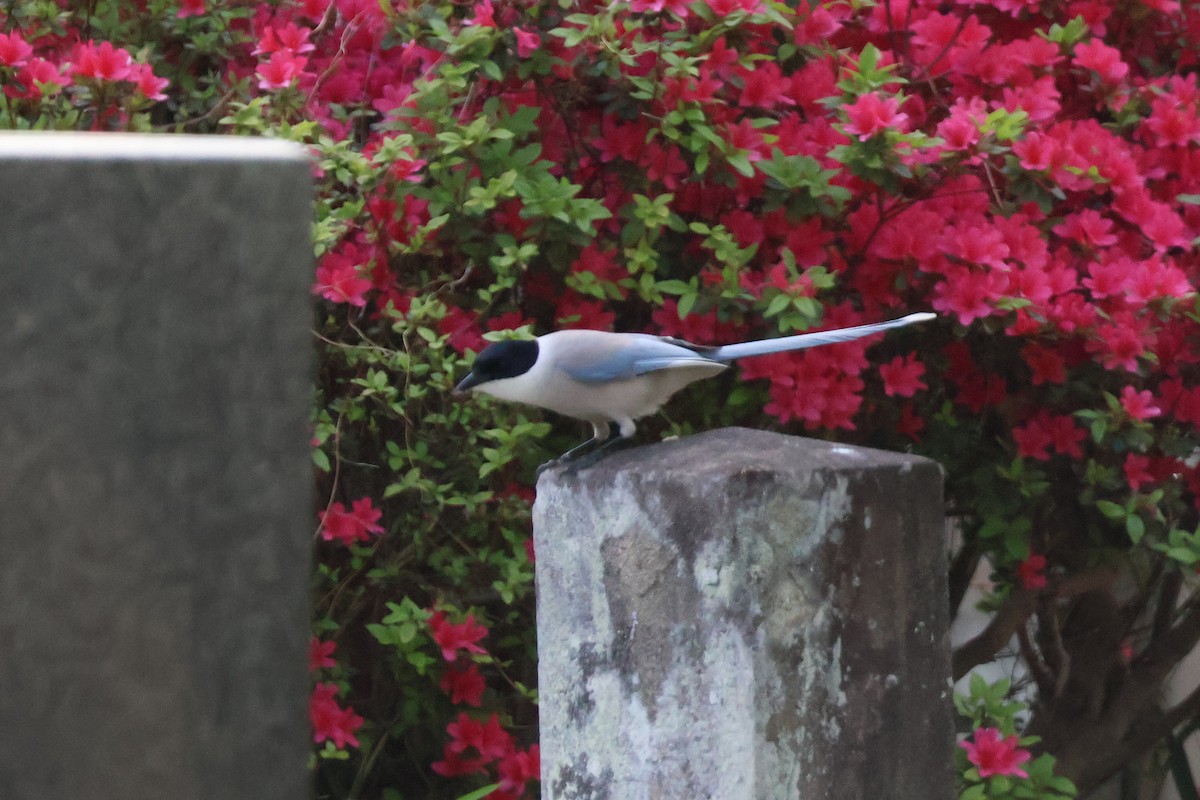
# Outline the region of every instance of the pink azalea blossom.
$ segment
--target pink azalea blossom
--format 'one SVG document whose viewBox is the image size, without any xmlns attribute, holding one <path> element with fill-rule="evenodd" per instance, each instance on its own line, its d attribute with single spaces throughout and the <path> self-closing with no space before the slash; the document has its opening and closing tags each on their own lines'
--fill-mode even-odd
<svg viewBox="0 0 1200 800">
<path fill-rule="evenodd" d="M 360 744 L 354 733 L 363 724 L 364 719 L 355 713 L 352 708 L 341 708 L 335 700 L 338 690 L 337 685 L 332 683 L 322 683 L 315 686 L 310 696 L 309 715 L 314 741 L 319 744 L 327 740 L 332 741 L 338 749 L 343 749 L 348 745 L 356 747 Z"/>
<path fill-rule="evenodd" d="M 1045 572 L 1047 565 L 1047 558 L 1041 554 L 1031 554 L 1026 559 L 1020 562 L 1017 569 L 1018 579 L 1023 587 L 1030 590 L 1036 590 L 1044 588 L 1048 582 Z"/>
<path fill-rule="evenodd" d="M 1086 43 L 1081 43 L 1075 46 L 1075 62 L 1085 68 L 1096 72 L 1106 84 L 1119 84 L 1129 73 L 1129 66 L 1121 61 L 1120 51 L 1097 40 L 1093 40 Z"/>
<path fill-rule="evenodd" d="M 0 66 L 19 67 L 24 65 L 33 54 L 33 48 L 20 36 L 19 32 L 15 31 L 11 33 L 0 33 Z"/>
<path fill-rule="evenodd" d="M 176 14 L 176 18 L 184 18 L 192 16 L 199 16 L 207 13 L 206 0 L 180 0 L 180 6 L 179 10 Z"/>
<path fill-rule="evenodd" d="M 980 777 L 1004 776 L 1028 778 L 1028 773 L 1020 767 L 1032 758 L 1030 752 L 1020 748 L 1017 737 L 1013 735 L 1002 737 L 999 729 L 988 727 L 976 729 L 971 739 L 959 742 L 959 746 L 966 750 L 968 761 L 977 767 Z"/>
<path fill-rule="evenodd" d="M 361 308 L 367 304 L 365 293 L 372 288 L 372 282 L 361 276 L 357 260 L 361 255 L 349 250 L 333 250 L 324 256 L 317 268 L 312 292 L 334 303 L 343 303 Z"/>
<path fill-rule="evenodd" d="M 439 683 L 439 688 L 450 697 L 451 703 L 458 705 L 463 704 L 478 708 L 482 701 L 482 696 L 485 689 L 485 682 L 476 664 L 470 662 L 466 667 L 462 668 L 453 665 L 447 668 Z"/>
<path fill-rule="evenodd" d="M 71 65 L 71 73 L 74 77 L 106 81 L 118 81 L 127 79 L 131 73 L 133 62 L 129 52 L 121 48 L 114 48 L 110 42 L 105 41 L 98 44 L 88 41 L 77 46 Z"/>
<path fill-rule="evenodd" d="M 520 58 L 528 58 L 541 46 L 541 36 L 535 31 L 526 30 L 517 26 L 513 31 L 516 38 L 517 46 L 517 53 Z"/>
<path fill-rule="evenodd" d="M 464 713 L 460 713 L 455 721 L 448 724 L 446 729 L 451 738 L 449 745 L 451 752 L 461 755 L 471 749 L 488 761 L 498 760 L 512 749 L 511 735 L 500 726 L 497 715 L 493 714 L 487 720 L 482 722 Z"/>
<path fill-rule="evenodd" d="M 842 126 L 846 133 L 856 136 L 863 141 L 890 129 L 900 130 L 908 120 L 907 114 L 899 112 L 899 100 L 895 96 L 882 97 L 878 94 L 872 92 L 861 95 L 854 103 L 842 107 L 848 121 Z"/>
<path fill-rule="evenodd" d="M 929 388 L 921 379 L 925 372 L 925 366 L 918 358 L 915 352 L 907 356 L 897 356 L 888 363 L 879 366 L 879 372 L 884 384 L 884 391 L 887 396 L 912 397 L 916 392 Z"/>
<path fill-rule="evenodd" d="M 252 52 L 253 56 L 270 54 L 280 51 L 288 51 L 294 54 L 304 54 L 313 51 L 316 47 L 309 40 L 312 30 L 290 22 L 280 27 L 267 26 L 262 33 L 256 47 Z"/>
<path fill-rule="evenodd" d="M 300 75 L 307 64 L 307 59 L 288 50 L 278 50 L 272 53 L 268 61 L 259 65 L 257 72 L 259 78 L 258 87 L 265 90 L 288 88 Z"/>
<path fill-rule="evenodd" d="M 439 610 L 432 613 L 428 623 L 433 640 L 441 650 L 445 661 L 453 661 L 457 658 L 459 650 L 481 654 L 486 651 L 478 643 L 487 633 L 487 627 L 476 623 L 473 615 L 467 614 L 464 622 L 456 624 L 448 621 L 444 612 Z"/>
<path fill-rule="evenodd" d="M 385 530 L 377 523 L 382 516 L 382 511 L 374 507 L 370 497 L 363 497 L 354 501 L 350 510 L 346 509 L 342 503 L 338 502 L 331 503 L 328 509 L 317 514 L 321 521 L 321 538 L 326 541 L 336 540 L 347 546 L 359 541 L 369 541 L 372 535 L 381 535 Z"/>
<path fill-rule="evenodd" d="M 325 668 L 331 668 L 336 666 L 336 661 L 331 657 L 336 647 L 336 643 L 332 641 L 323 641 L 316 637 L 311 637 L 308 654 L 308 666 L 310 671 L 315 672 Z"/>
<path fill-rule="evenodd" d="M 1147 420 L 1161 415 L 1163 410 L 1155 404 L 1153 394 L 1148 390 L 1139 391 L 1131 385 L 1127 385 L 1121 390 L 1120 401 L 1121 405 L 1131 419 L 1141 421 Z"/>
<path fill-rule="evenodd" d="M 494 18 L 494 9 L 491 0 L 479 0 L 474 9 L 474 14 L 469 18 L 464 20 L 463 24 L 468 26 L 491 27 L 496 27 L 496 22 Z"/>
<path fill-rule="evenodd" d="M 1142 487 L 1155 481 L 1155 476 L 1151 469 L 1151 461 L 1148 456 L 1128 452 L 1122 466 L 1122 471 L 1130 488 L 1134 491 L 1139 491 Z"/>
<path fill-rule="evenodd" d="M 527 751 L 511 750 L 501 760 L 498 767 L 500 790 L 511 793 L 515 797 L 519 797 L 523 794 L 526 784 L 531 781 L 536 781 L 540 779 L 540 745 L 534 744 Z"/>
<path fill-rule="evenodd" d="M 70 83 L 70 79 L 62 74 L 58 66 L 49 60 L 33 57 L 18 72 L 15 81 L 8 82 L 2 89 L 7 97 L 26 99 L 36 99 L 48 94 L 57 94 L 62 88 Z"/>
<path fill-rule="evenodd" d="M 132 64 L 129 79 L 133 82 L 137 91 L 145 97 L 152 100 L 161 101 L 166 99 L 166 95 L 163 90 L 169 85 L 168 79 L 159 77 L 154 74 L 150 65 L 144 64 Z"/>
</svg>

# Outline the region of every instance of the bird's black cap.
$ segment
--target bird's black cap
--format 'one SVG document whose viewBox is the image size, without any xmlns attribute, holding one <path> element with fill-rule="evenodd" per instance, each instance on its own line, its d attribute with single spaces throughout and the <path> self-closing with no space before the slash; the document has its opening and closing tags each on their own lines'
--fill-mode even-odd
<svg viewBox="0 0 1200 800">
<path fill-rule="evenodd" d="M 479 385 L 495 380 L 515 377 L 525 373 L 532 368 L 538 357 L 539 347 L 535 340 L 506 340 L 491 344 L 477 356 L 471 371 L 458 385 L 455 390 L 458 393 L 465 392 Z"/>
</svg>

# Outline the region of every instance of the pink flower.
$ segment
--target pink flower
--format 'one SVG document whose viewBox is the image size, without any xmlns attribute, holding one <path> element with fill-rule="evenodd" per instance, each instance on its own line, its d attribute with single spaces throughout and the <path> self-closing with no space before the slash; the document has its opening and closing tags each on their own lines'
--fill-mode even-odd
<svg viewBox="0 0 1200 800">
<path fill-rule="evenodd" d="M 1004 273 L 996 270 L 974 271 L 960 265 L 952 265 L 944 270 L 946 279 L 935 286 L 932 304 L 936 311 L 955 315 L 963 326 L 968 326 L 975 320 L 989 316 L 993 311 L 992 303 L 1000 298 L 1008 286 L 1008 280 Z"/>
<path fill-rule="evenodd" d="M 1074 458 L 1082 458 L 1083 454 L 1081 443 L 1089 437 L 1087 431 L 1077 425 L 1071 415 L 1048 416 L 1048 428 L 1053 448 L 1061 454 Z"/>
<path fill-rule="evenodd" d="M 353 502 L 351 511 L 347 511 L 341 502 L 333 502 L 328 509 L 318 514 L 321 521 L 321 538 L 326 541 L 336 540 L 347 546 L 359 541 L 369 541 L 372 534 L 377 535 L 384 533 L 383 527 L 377 524 L 383 512 L 373 507 L 370 497 L 363 497 Z"/>
<path fill-rule="evenodd" d="M 295 54 L 287 50 L 276 50 L 271 56 L 268 62 L 259 65 L 257 72 L 259 78 L 258 87 L 265 90 L 280 89 L 290 86 L 302 72 L 307 63 L 307 58 Z"/>
<path fill-rule="evenodd" d="M 919 361 L 916 353 L 905 356 L 898 356 L 890 362 L 879 367 L 879 372 L 884 384 L 884 391 L 887 396 L 912 397 L 917 391 L 929 388 L 920 378 L 925 372 L 925 365 Z"/>
<path fill-rule="evenodd" d="M 854 103 L 842 107 L 848 121 L 842 126 L 846 133 L 857 136 L 859 140 L 864 141 L 879 133 L 889 129 L 899 129 L 908 119 L 908 115 L 899 111 L 899 101 L 894 97 L 881 98 L 877 93 L 868 93 L 859 97 Z"/>
<path fill-rule="evenodd" d="M 1022 351 L 1023 358 L 1032 371 L 1032 385 L 1051 384 L 1063 384 L 1066 379 L 1066 368 L 1065 359 L 1055 351 L 1039 345 L 1030 343 Z"/>
<path fill-rule="evenodd" d="M 1151 103 L 1152 113 L 1144 122 L 1145 128 L 1152 133 L 1155 145 L 1159 147 L 1170 146 L 1186 147 L 1191 143 L 1200 143 L 1200 115 L 1195 107 L 1180 104 L 1176 99 L 1169 96 L 1156 97 Z"/>
<path fill-rule="evenodd" d="M 512 748 L 511 735 L 500 726 L 497 715 L 492 714 L 485 723 L 472 718 L 465 713 L 460 713 L 455 721 L 447 724 L 447 732 L 451 738 L 449 745 L 450 751 L 460 755 L 471 748 L 488 761 L 500 759 Z"/>
<path fill-rule="evenodd" d="M 7 82 L 3 89 L 5 95 L 12 98 L 33 99 L 42 97 L 45 93 L 56 94 L 71 81 L 60 73 L 58 66 L 48 60 L 34 57 L 18 72 L 15 80 Z"/>
<path fill-rule="evenodd" d="M 1091 209 L 1084 209 L 1078 212 L 1067 215 L 1062 223 L 1052 228 L 1055 234 L 1072 240 L 1090 249 L 1110 246 L 1117 243 L 1117 237 L 1112 231 L 1113 221 L 1104 217 L 1098 211 Z"/>
<path fill-rule="evenodd" d="M 465 20 L 463 24 L 468 26 L 491 27 L 496 27 L 496 23 L 494 17 L 494 9 L 491 0 L 479 0 L 475 7 L 473 16 Z"/>
<path fill-rule="evenodd" d="M 179 10 L 176 14 L 176 18 L 184 18 L 192 16 L 199 16 L 207 13 L 206 4 L 206 0 L 181 0 Z"/>
<path fill-rule="evenodd" d="M 411 153 L 405 152 L 405 158 L 398 158 L 389 165 L 389 172 L 396 180 L 414 183 L 421 183 L 424 178 L 422 171 L 428 161 L 424 159 L 416 159 Z"/>
<path fill-rule="evenodd" d="M 1075 46 L 1075 63 L 1098 74 L 1103 82 L 1110 84 L 1118 84 L 1129 73 L 1129 66 L 1120 59 L 1120 51 L 1097 40 L 1086 43 L 1081 43 Z"/>
<path fill-rule="evenodd" d="M 159 101 L 165 100 L 166 96 L 163 91 L 169 83 L 168 79 L 157 77 L 149 64 L 132 64 L 129 79 L 133 81 L 138 92 L 148 99 Z"/>
<path fill-rule="evenodd" d="M 1044 588 L 1047 584 L 1046 572 L 1047 560 L 1043 554 L 1032 554 L 1018 565 L 1017 574 L 1022 586 L 1027 589 L 1034 590 Z"/>
<path fill-rule="evenodd" d="M 534 53 L 541 44 L 541 36 L 535 31 L 528 31 L 519 27 L 513 28 L 517 43 L 517 53 L 520 58 L 527 58 Z"/>
<path fill-rule="evenodd" d="M 452 348 L 461 353 L 465 353 L 468 349 L 479 353 L 487 344 L 479 325 L 479 320 L 473 315 L 455 306 L 450 308 L 445 316 L 438 323 L 439 332 L 449 337 L 448 341 Z"/>
<path fill-rule="evenodd" d="M 1049 448 L 1051 444 L 1051 438 L 1046 427 L 1042 422 L 1035 418 L 1023 426 L 1015 427 L 1012 432 L 1013 438 L 1017 446 L 1017 453 L 1019 457 L 1045 461 L 1050 459 Z"/>
<path fill-rule="evenodd" d="M 968 150 L 980 140 L 982 134 L 980 128 L 988 113 L 986 105 L 977 98 L 970 101 L 958 100 L 951 109 L 948 117 L 938 125 L 937 134 L 945 140 L 945 147 L 954 150 Z"/>
<path fill-rule="evenodd" d="M 332 641 L 323 641 L 316 637 L 311 637 L 308 652 L 308 666 L 310 671 L 314 672 L 324 668 L 330 668 L 336 666 L 336 661 L 331 657 L 336 647 L 336 643 Z"/>
<path fill-rule="evenodd" d="M 589 329 L 610 329 L 615 319 L 615 313 L 609 310 L 603 305 L 594 301 L 583 299 L 573 293 L 559 299 L 556 314 L 556 320 L 560 328 Z"/>
<path fill-rule="evenodd" d="M 771 109 L 781 105 L 794 105 L 795 101 L 786 95 L 789 84 L 776 64 L 770 61 L 756 62 L 754 69 L 744 69 L 740 70 L 743 81 L 743 88 L 737 103 L 741 106 Z"/>
<path fill-rule="evenodd" d="M 317 268 L 312 292 L 334 303 L 343 303 L 362 308 L 367 304 L 365 293 L 372 288 L 371 280 L 361 277 L 355 252 L 348 248 L 344 250 L 335 250 L 326 254 Z"/>
<path fill-rule="evenodd" d="M 75 77 L 105 81 L 118 81 L 127 79 L 130 75 L 132 66 L 132 58 L 126 50 L 114 47 L 110 42 L 105 41 L 98 44 L 88 41 L 77 46 L 71 66 L 71 74 Z"/>
<path fill-rule="evenodd" d="M 511 793 L 517 797 L 523 793 L 526 783 L 540 779 L 540 745 L 534 744 L 526 751 L 513 750 L 506 754 L 499 763 L 498 770 L 500 789 Z"/>
<path fill-rule="evenodd" d="M 1138 359 L 1144 355 L 1148 348 L 1147 335 L 1147 322 L 1127 312 L 1118 312 L 1105 322 L 1096 326 L 1093 339 L 1088 341 L 1087 346 L 1089 350 L 1099 356 L 1102 366 L 1109 371 L 1121 368 L 1133 373 L 1138 372 Z"/>
<path fill-rule="evenodd" d="M 18 32 L 13 32 L 8 34 L 0 33 L 0 66 L 18 67 L 24 65 L 33 53 L 33 48 L 22 38 Z"/>
<path fill-rule="evenodd" d="M 332 741 L 338 749 L 344 749 L 347 744 L 357 747 L 359 743 L 354 733 L 364 722 L 362 717 L 354 713 L 352 708 L 341 708 L 334 699 L 338 692 L 338 687 L 332 683 L 322 683 L 315 686 L 310 697 L 309 716 L 313 731 L 314 742 L 319 743 L 328 740 Z"/>
<path fill-rule="evenodd" d="M 473 615 L 468 614 L 462 623 L 456 624 L 448 622 L 443 611 L 434 611 L 428 622 L 432 638 L 437 646 L 441 648 L 445 661 L 455 661 L 459 650 L 482 654 L 486 651 L 478 643 L 488 632 L 486 627 L 475 622 Z"/>
<path fill-rule="evenodd" d="M 1051 415 L 1046 409 L 1041 409 L 1023 425 L 1015 427 L 1011 433 L 1017 446 L 1018 457 L 1049 460 L 1051 448 L 1061 454 L 1073 457 L 1082 457 L 1083 453 L 1081 445 L 1082 441 L 1087 438 L 1087 432 L 1077 426 L 1070 415 Z"/>
<path fill-rule="evenodd" d="M 1002 738 L 998 728 L 978 728 L 973 734 L 974 741 L 964 740 L 958 745 L 966 750 L 968 761 L 976 766 L 982 779 L 996 775 L 1029 778 L 1028 773 L 1019 767 L 1031 758 L 1029 751 L 1019 748 L 1017 736 L 1013 735 Z"/>
<path fill-rule="evenodd" d="M 290 22 L 279 28 L 268 26 L 264 29 L 256 48 L 252 51 L 252 55 L 261 55 L 270 54 L 280 51 L 288 51 L 294 54 L 304 54 L 314 50 L 314 46 L 309 40 L 312 30 Z"/>
<path fill-rule="evenodd" d="M 761 0 L 708 0 L 708 4 L 712 11 L 719 16 L 723 17 L 738 11 L 744 11 L 752 13 L 756 13 L 760 11 L 762 6 Z"/>
<path fill-rule="evenodd" d="M 1151 470 L 1151 461 L 1149 457 L 1134 453 L 1128 453 L 1123 464 L 1123 470 L 1127 483 L 1133 491 L 1138 491 L 1143 486 L 1155 481 L 1155 477 Z"/>
<path fill-rule="evenodd" d="M 1127 385 L 1122 389 L 1120 400 L 1122 406 L 1131 419 L 1141 421 L 1162 415 L 1162 409 L 1154 405 L 1155 401 L 1152 393 L 1148 390 L 1138 391 L 1131 385 Z"/>
<path fill-rule="evenodd" d="M 896 425 L 896 431 L 907 436 L 915 441 L 920 441 L 920 434 L 924 429 L 926 424 L 924 419 L 916 414 L 911 404 L 906 404 L 901 408 L 900 417 Z"/>
<path fill-rule="evenodd" d="M 445 777 L 454 777 L 476 773 L 485 773 L 487 760 L 480 756 L 465 758 L 460 754 L 451 750 L 451 743 L 445 743 L 443 760 L 434 762 L 429 766 L 434 772 Z"/>
<path fill-rule="evenodd" d="M 1019 162 L 1024 169 L 1032 171 L 1049 171 L 1059 166 L 1065 159 L 1062 146 L 1055 138 L 1035 132 L 1028 132 L 1024 138 L 1014 143 L 1013 148 L 1013 153 L 1018 156 Z"/>
<path fill-rule="evenodd" d="M 630 0 L 630 7 L 632 11 L 646 13 L 655 13 L 666 11 L 685 18 L 689 15 L 689 0 Z"/>
<path fill-rule="evenodd" d="M 477 707 L 481 704 L 482 695 L 485 689 L 485 682 L 476 664 L 470 663 L 464 670 L 453 666 L 449 667 L 443 675 L 439 684 L 442 691 L 449 695 L 453 704 L 465 704 L 470 706 Z"/>
</svg>

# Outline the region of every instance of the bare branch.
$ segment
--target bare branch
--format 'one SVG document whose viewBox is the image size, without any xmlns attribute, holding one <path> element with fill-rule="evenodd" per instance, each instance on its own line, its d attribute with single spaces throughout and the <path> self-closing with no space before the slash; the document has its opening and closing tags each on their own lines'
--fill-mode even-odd
<svg viewBox="0 0 1200 800">
<path fill-rule="evenodd" d="M 995 654 L 1008 643 L 1018 629 L 1022 627 L 1035 610 L 1038 593 L 1021 587 L 1015 587 L 984 631 L 954 651 L 952 659 L 954 680 L 958 680 L 975 666 L 990 661 Z"/>
<path fill-rule="evenodd" d="M 1054 675 L 1031 640 L 1027 627 L 1023 625 L 1017 629 L 1018 643 L 1022 658 L 1029 669 L 1038 687 L 1039 694 L 1044 697 L 1052 697 L 1056 692 L 1056 680 Z"/>
<path fill-rule="evenodd" d="M 1180 619 L 1174 626 L 1164 631 L 1154 639 L 1136 661 L 1137 672 L 1157 685 L 1173 670 L 1177 663 L 1190 653 L 1200 642 L 1200 597 L 1193 595 L 1181 609 Z"/>
</svg>

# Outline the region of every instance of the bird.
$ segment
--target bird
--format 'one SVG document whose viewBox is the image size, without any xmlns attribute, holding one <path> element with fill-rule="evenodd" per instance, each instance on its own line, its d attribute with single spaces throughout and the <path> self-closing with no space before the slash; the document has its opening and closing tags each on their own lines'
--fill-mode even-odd
<svg viewBox="0 0 1200 800">
<path fill-rule="evenodd" d="M 636 432 L 636 420 L 658 411 L 672 395 L 693 382 L 719 374 L 734 360 L 850 341 L 884 331 L 934 319 L 934 313 L 922 312 L 883 322 L 719 346 L 702 346 L 669 336 L 576 329 L 559 330 L 530 339 L 506 339 L 492 343 L 477 355 L 467 375 L 454 387 L 457 397 L 476 391 L 507 401 L 538 407 L 592 424 L 594 437 L 538 468 L 539 473 L 553 465 L 573 463 L 573 470 L 589 465 L 615 444 L 629 440 Z"/>
</svg>

